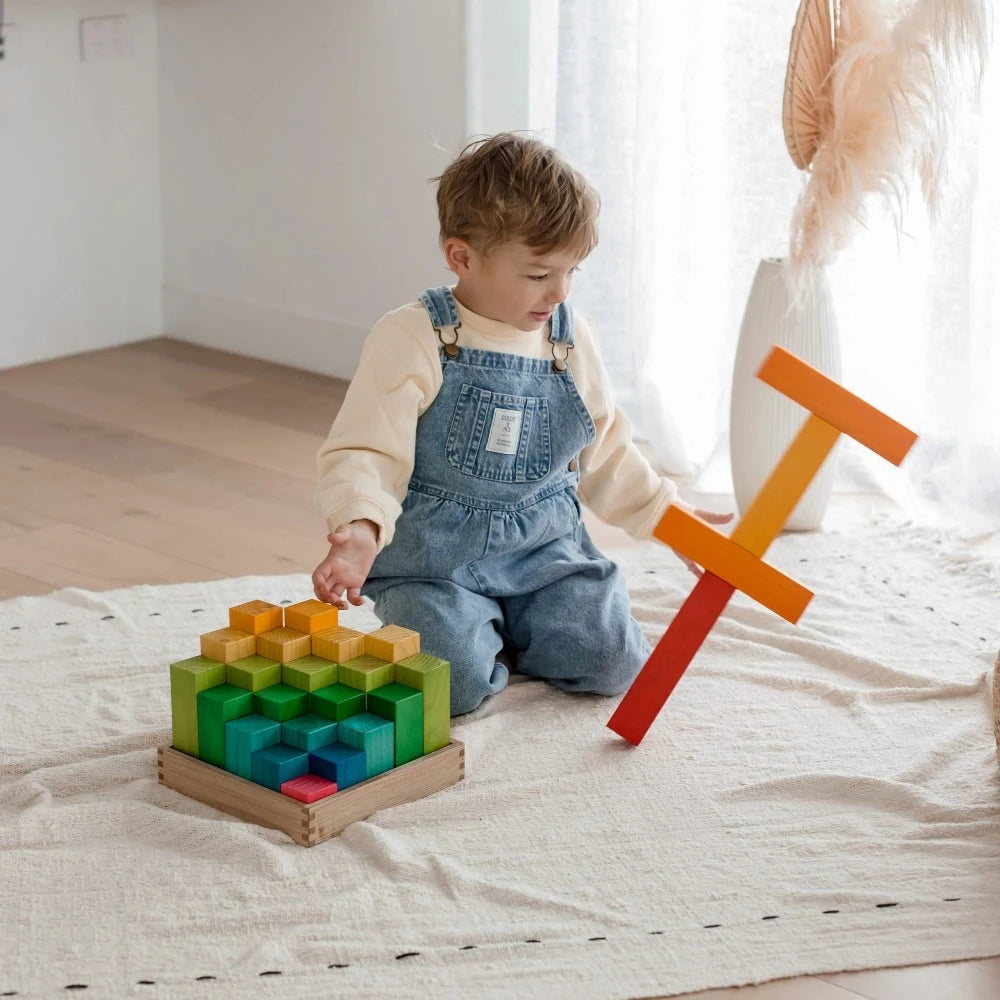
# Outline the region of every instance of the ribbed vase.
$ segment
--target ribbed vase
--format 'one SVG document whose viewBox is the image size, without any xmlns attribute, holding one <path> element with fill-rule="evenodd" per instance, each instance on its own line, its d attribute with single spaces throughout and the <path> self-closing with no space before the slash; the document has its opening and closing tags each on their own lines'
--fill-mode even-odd
<svg viewBox="0 0 1000 1000">
<path fill-rule="evenodd" d="M 807 415 L 803 408 L 755 377 L 771 347 L 777 343 L 838 382 L 841 374 L 839 335 L 826 271 L 816 270 L 798 304 L 794 304 L 781 260 L 770 258 L 761 260 L 747 301 L 734 364 L 730 418 L 730 454 L 736 504 L 741 514 L 745 512 L 801 427 Z M 835 454 L 829 456 L 785 524 L 784 530 L 814 530 L 820 527 L 831 496 L 836 463 Z"/>
</svg>

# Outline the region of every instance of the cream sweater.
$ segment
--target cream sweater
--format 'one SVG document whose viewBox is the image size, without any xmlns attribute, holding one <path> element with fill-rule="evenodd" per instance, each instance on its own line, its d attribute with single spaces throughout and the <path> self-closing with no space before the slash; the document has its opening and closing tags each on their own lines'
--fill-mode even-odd
<svg viewBox="0 0 1000 1000">
<path fill-rule="evenodd" d="M 442 384 L 439 341 L 424 307 L 415 301 L 385 315 L 372 329 L 363 347 L 359 366 L 326 441 L 319 450 L 316 504 L 330 531 L 352 520 L 369 519 L 379 527 L 379 550 L 390 542 L 413 469 L 417 421 L 434 400 Z M 567 359 L 577 388 L 596 427 L 595 440 L 581 453 L 581 476 L 578 493 L 582 501 L 603 521 L 622 528 L 637 539 L 648 539 L 668 505 L 677 498 L 677 485 L 656 473 L 633 443 L 630 422 L 613 403 L 609 382 L 587 319 L 574 311 L 574 348 Z M 530 333 L 478 315 L 458 304 L 461 323 L 459 346 L 539 358 L 552 357 L 546 325 Z"/>
</svg>

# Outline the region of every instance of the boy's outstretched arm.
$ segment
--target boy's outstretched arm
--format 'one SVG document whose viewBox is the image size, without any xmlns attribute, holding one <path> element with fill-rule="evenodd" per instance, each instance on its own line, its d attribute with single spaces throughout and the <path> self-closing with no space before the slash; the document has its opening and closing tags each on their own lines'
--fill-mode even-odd
<svg viewBox="0 0 1000 1000">
<path fill-rule="evenodd" d="M 319 600 L 345 610 L 349 603 L 358 606 L 364 603 L 359 591 L 367 577 L 377 553 L 378 527 L 371 520 L 357 520 L 341 526 L 327 536 L 331 550 L 312 574 L 315 596 Z"/>
</svg>

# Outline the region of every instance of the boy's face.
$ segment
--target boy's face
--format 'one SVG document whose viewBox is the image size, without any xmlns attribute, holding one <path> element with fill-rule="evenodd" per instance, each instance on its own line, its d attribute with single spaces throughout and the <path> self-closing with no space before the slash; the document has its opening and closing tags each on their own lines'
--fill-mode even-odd
<svg viewBox="0 0 1000 1000">
<path fill-rule="evenodd" d="M 568 297 L 573 275 L 581 259 L 577 254 L 559 249 L 541 255 L 520 242 L 504 243 L 485 254 L 480 253 L 464 241 L 453 238 L 446 241 L 444 249 L 449 266 L 460 277 L 455 292 L 460 302 L 475 313 L 505 323 L 527 333 L 543 325 L 557 306 Z"/>
</svg>

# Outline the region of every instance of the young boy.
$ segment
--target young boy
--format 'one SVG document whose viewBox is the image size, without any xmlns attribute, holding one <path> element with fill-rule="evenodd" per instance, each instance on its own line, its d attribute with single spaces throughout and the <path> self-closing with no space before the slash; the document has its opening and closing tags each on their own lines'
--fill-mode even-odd
<svg viewBox="0 0 1000 1000">
<path fill-rule="evenodd" d="M 627 688 L 651 652 L 631 612 L 623 573 L 594 547 L 581 520 L 580 498 L 604 520 L 645 539 L 677 496 L 675 483 L 656 474 L 632 442 L 630 424 L 614 404 L 593 335 L 584 319 L 565 305 L 575 270 L 597 244 L 598 197 L 582 176 L 549 147 L 534 139 L 502 134 L 468 146 L 440 177 L 437 193 L 442 250 L 458 283 L 426 291 L 419 300 L 387 314 L 371 330 L 347 396 L 318 457 L 317 503 L 328 524 L 330 551 L 312 575 L 317 599 L 345 608 L 371 596 L 379 619 L 419 631 L 424 650 L 451 662 L 453 715 L 470 712 L 508 683 L 508 668 L 497 658 L 503 649 L 519 670 L 570 691 L 618 695 Z M 717 524 L 730 518 L 698 511 Z"/>
</svg>

